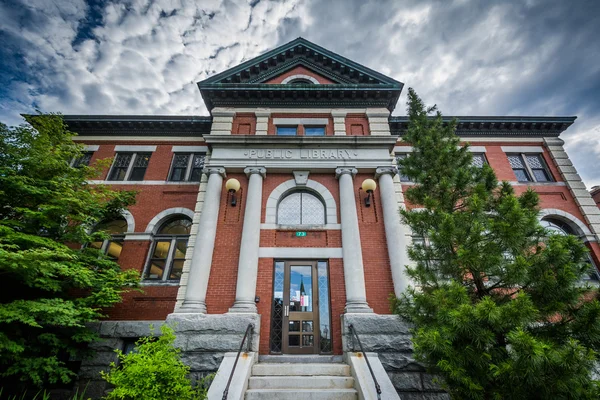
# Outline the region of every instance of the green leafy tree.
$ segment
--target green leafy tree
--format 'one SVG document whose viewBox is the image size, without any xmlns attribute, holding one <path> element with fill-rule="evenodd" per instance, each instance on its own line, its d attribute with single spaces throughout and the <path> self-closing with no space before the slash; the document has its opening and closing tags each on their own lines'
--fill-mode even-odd
<svg viewBox="0 0 600 400">
<path fill-rule="evenodd" d="M 586 248 L 577 237 L 554 235 L 542 228 L 538 221 L 538 195 L 530 189 L 517 196 L 508 181 L 499 184 L 492 169 L 486 165 L 482 168 L 474 166 L 467 146 L 461 146 L 459 138 L 455 135 L 456 121 L 445 123 L 435 107 L 427 108 L 414 91 L 409 89 L 408 111 L 410 123 L 403 140 L 413 147 L 412 155 L 398 162 L 403 172 L 417 183 L 405 192 L 408 202 L 423 208 L 419 211 L 401 211 L 403 219 L 422 240 L 416 240 L 408 252 L 414 264 L 406 269 L 414 284 L 403 296 L 394 300 L 396 312 L 414 323 L 413 340 L 416 357 L 441 377 L 450 396 L 459 399 L 599 399 L 599 383 L 592 378 L 600 341 L 600 306 L 597 289 L 582 285 L 579 280 L 589 269 Z"/>
<path fill-rule="evenodd" d="M 91 248 L 81 248 L 85 244 L 106 238 L 105 232 L 90 233 L 96 223 L 112 217 L 134 202 L 135 193 L 111 190 L 101 185 L 88 185 L 86 180 L 94 178 L 102 167 L 107 165 L 108 159 L 94 167 L 72 168 L 71 161 L 81 155 L 82 146 L 73 142 L 73 137 L 59 115 L 39 115 L 29 117 L 30 124 L 12 128 L 0 123 L 0 377 L 5 388 L 19 385 L 27 387 L 67 383 L 75 376 L 68 366 L 69 358 L 80 357 L 89 342 L 97 338 L 85 325 L 102 317 L 102 310 L 120 301 L 122 292 L 137 285 L 139 275 L 133 271 L 121 271 L 118 264 Z"/>
<path fill-rule="evenodd" d="M 136 345 L 136 350 L 124 355 L 121 350 L 116 350 L 119 360 L 118 364 L 112 363 L 110 373 L 101 372 L 104 379 L 115 387 L 107 396 L 106 400 L 201 400 L 206 398 L 206 390 L 201 383 L 195 390 L 188 378 L 189 368 L 180 359 L 180 349 L 173 345 L 176 338 L 173 329 L 164 324 L 161 328 L 161 335 L 157 337 L 152 336 L 140 338 Z"/>
</svg>

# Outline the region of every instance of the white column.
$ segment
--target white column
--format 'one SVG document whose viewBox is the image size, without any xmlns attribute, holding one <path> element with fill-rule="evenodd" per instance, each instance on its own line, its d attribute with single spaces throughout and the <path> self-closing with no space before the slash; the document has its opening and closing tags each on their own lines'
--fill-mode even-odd
<svg viewBox="0 0 600 400">
<path fill-rule="evenodd" d="M 354 192 L 353 177 L 357 174 L 357 169 L 350 167 L 341 167 L 336 169 L 336 176 L 339 180 L 340 202 L 341 225 L 342 231 L 342 249 L 346 295 L 346 302 L 345 313 L 367 313 L 373 311 L 368 305 L 366 299 L 366 293 L 364 275 L 364 271 L 355 195 Z"/>
<path fill-rule="evenodd" d="M 208 175 L 208 180 L 203 208 L 198 227 L 198 231 L 193 252 L 185 297 L 182 306 L 175 312 L 182 313 L 206 313 L 206 296 L 211 267 L 216 234 L 223 178 L 225 177 L 225 168 L 221 167 L 208 167 L 204 169 L 204 173 Z"/>
<path fill-rule="evenodd" d="M 246 203 L 238 267 L 238 272 L 236 288 L 236 297 L 234 305 L 229 311 L 231 313 L 256 313 L 257 309 L 255 303 L 255 299 L 257 279 L 259 254 L 262 195 L 263 180 L 266 174 L 266 169 L 263 167 L 248 167 L 244 171 L 249 178 L 248 190 L 246 196 Z"/>
<path fill-rule="evenodd" d="M 408 256 L 407 249 L 408 243 L 406 237 L 405 227 L 401 223 L 399 213 L 398 204 L 394 187 L 393 176 L 399 172 L 395 166 L 385 166 L 376 169 L 375 178 L 379 180 L 379 191 L 381 199 L 388 252 L 395 295 L 400 296 L 409 284 L 409 279 L 405 272 L 405 266 L 410 262 Z"/>
</svg>

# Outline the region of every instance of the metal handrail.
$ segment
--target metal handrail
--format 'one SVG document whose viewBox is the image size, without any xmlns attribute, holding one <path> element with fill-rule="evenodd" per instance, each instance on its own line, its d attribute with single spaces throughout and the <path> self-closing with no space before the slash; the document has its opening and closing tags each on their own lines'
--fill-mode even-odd
<svg viewBox="0 0 600 400">
<path fill-rule="evenodd" d="M 226 400 L 228 395 L 229 388 L 234 374 L 237 363 L 247 337 L 248 337 L 249 332 L 253 332 L 254 326 L 251 322 L 246 330 L 239 349 L 231 372 L 228 380 L 227 384 L 223 393 L 222 400 Z M 248 351 L 252 350 L 251 349 L 251 333 L 248 343 Z"/>
<path fill-rule="evenodd" d="M 379 383 L 378 383 L 370 364 L 367 356 L 366 353 L 363 348 L 357 333 L 352 323 L 348 325 L 350 331 L 356 338 L 358 342 L 360 349 L 361 353 L 362 352 L 373 380 L 376 389 L 377 397 L 380 400 L 381 398 L 381 394 L 382 392 Z"/>
</svg>

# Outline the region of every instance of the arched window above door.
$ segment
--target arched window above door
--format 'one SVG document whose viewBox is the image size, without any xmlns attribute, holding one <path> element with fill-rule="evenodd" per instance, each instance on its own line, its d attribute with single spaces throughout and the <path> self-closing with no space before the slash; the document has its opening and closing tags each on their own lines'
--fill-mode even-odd
<svg viewBox="0 0 600 400">
<path fill-rule="evenodd" d="M 324 225 L 326 221 L 325 206 L 322 200 L 315 195 L 307 191 L 294 191 L 286 196 L 279 202 L 277 210 L 277 224 L 282 225 Z"/>
</svg>

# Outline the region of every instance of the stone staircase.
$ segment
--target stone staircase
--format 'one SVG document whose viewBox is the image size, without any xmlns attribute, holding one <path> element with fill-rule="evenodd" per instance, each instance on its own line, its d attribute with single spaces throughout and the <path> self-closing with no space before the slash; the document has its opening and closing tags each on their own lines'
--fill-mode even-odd
<svg viewBox="0 0 600 400">
<path fill-rule="evenodd" d="M 358 400 L 357 392 L 354 388 L 354 379 L 350 373 L 350 367 L 340 361 L 333 362 L 325 358 L 309 358 L 295 357 L 293 358 L 281 358 L 276 362 L 270 358 L 265 362 L 259 362 L 252 367 L 252 374 L 249 379 L 248 386 L 245 396 L 245 400 L 334 400 Z"/>
</svg>

